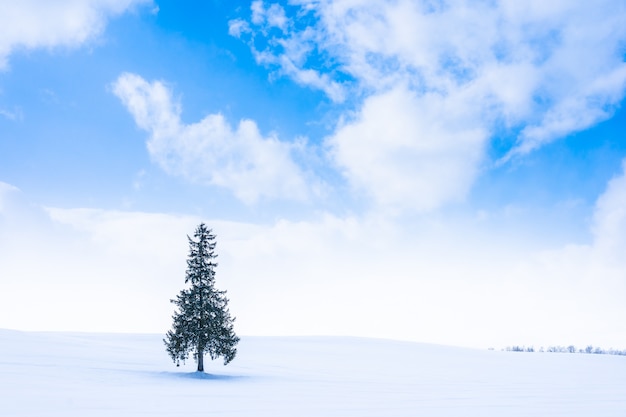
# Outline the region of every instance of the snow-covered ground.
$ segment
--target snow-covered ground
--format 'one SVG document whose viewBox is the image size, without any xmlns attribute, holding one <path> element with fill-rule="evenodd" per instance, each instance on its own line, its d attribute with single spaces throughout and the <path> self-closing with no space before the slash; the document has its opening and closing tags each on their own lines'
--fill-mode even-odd
<svg viewBox="0 0 626 417">
<path fill-rule="evenodd" d="M 369 339 L 309 337 L 301 338 L 244 337 L 240 342 L 238 357 L 226 368 L 219 362 L 208 362 L 206 375 L 195 374 L 193 362 L 176 369 L 165 352 L 160 335 L 134 335 L 35 333 L 0 330 L 0 416 L 273 416 L 451 416 L 455 417 L 576 416 L 626 416 L 626 357 L 602 355 L 502 352 Z"/>
</svg>

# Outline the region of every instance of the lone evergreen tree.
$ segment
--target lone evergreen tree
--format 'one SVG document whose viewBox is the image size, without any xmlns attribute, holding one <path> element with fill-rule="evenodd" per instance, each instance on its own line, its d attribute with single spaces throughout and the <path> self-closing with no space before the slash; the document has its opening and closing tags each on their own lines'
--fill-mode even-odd
<svg viewBox="0 0 626 417">
<path fill-rule="evenodd" d="M 237 351 L 236 346 L 239 340 L 233 329 L 234 318 L 231 318 L 227 305 L 226 291 L 220 291 L 214 288 L 216 262 L 212 262 L 217 256 L 214 252 L 216 244 L 212 230 L 207 228 L 202 222 L 196 229 L 194 235 L 195 240 L 188 236 L 190 250 L 188 255 L 185 283 L 190 284 L 189 288 L 183 289 L 176 298 L 170 301 L 178 307 L 173 316 L 173 328 L 167 332 L 164 342 L 168 353 L 177 366 L 186 360 L 191 352 L 197 363 L 197 371 L 204 372 L 204 354 L 208 353 L 212 360 L 222 356 L 225 365 L 234 359 Z"/>
</svg>

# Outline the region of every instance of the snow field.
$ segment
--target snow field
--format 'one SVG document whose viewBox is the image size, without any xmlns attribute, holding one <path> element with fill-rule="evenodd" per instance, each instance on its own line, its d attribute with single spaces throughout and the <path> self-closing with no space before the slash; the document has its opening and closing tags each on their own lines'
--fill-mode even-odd
<svg viewBox="0 0 626 417">
<path fill-rule="evenodd" d="M 284 338 L 274 337 L 242 337 L 237 358 L 225 368 L 219 361 L 205 363 L 206 374 L 195 374 L 193 360 L 177 369 L 165 352 L 162 335 L 35 333 L 0 330 L 0 416 L 380 416 L 452 416 L 456 417 L 565 416 L 626 417 L 626 357 L 605 355 L 501 352 L 372 339 L 319 337 Z"/>
</svg>

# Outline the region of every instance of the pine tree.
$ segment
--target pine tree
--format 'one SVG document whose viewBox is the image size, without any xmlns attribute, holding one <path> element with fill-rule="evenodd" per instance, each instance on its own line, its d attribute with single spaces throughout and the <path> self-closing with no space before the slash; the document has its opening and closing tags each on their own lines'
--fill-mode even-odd
<svg viewBox="0 0 626 417">
<path fill-rule="evenodd" d="M 214 251 L 216 245 L 215 236 L 202 222 L 196 229 L 194 236 L 195 240 L 188 236 L 190 250 L 188 255 L 185 283 L 190 284 L 189 288 L 183 289 L 175 299 L 170 301 L 178 307 L 173 316 L 173 328 L 167 332 L 164 342 L 168 353 L 177 366 L 186 360 L 191 352 L 198 365 L 197 371 L 204 372 L 203 355 L 208 352 L 212 360 L 222 356 L 225 365 L 234 359 L 237 351 L 236 346 L 239 340 L 233 329 L 233 323 L 236 318 L 231 318 L 225 291 L 220 291 L 214 288 L 216 263 L 212 261 L 217 257 Z"/>
</svg>

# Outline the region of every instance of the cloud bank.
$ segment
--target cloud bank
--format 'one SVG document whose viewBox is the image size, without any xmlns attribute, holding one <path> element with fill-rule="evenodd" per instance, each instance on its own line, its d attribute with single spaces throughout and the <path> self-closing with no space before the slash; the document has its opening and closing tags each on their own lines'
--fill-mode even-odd
<svg viewBox="0 0 626 417">
<path fill-rule="evenodd" d="M 336 90 L 356 108 L 347 112 L 327 140 L 335 163 L 349 182 L 370 195 L 377 204 L 401 206 L 415 210 L 431 209 L 465 197 L 483 164 L 488 164 L 486 150 L 494 139 L 508 136 L 510 143 L 498 158 L 505 161 L 514 156 L 521 156 L 554 140 L 587 128 L 610 117 L 626 91 L 626 64 L 624 58 L 626 39 L 626 5 L 614 1 L 582 2 L 502 1 L 498 2 L 470 1 L 453 3 L 404 0 L 385 2 L 370 0 L 296 0 L 286 6 L 258 0 L 253 3 L 250 18 L 231 20 L 229 33 L 248 42 L 258 62 L 297 82 L 322 91 L 333 101 L 338 101 Z M 308 83 L 302 80 L 304 73 L 308 74 Z"/>
<path fill-rule="evenodd" d="M 626 176 L 619 174 L 596 204 L 593 242 L 586 245 L 566 245 L 540 249 L 535 242 L 523 243 L 477 224 L 421 224 L 418 236 L 406 224 L 398 225 L 379 217 L 337 217 L 326 213 L 311 221 L 279 221 L 265 225 L 205 219 L 218 236 L 218 284 L 227 290 L 240 334 L 281 335 L 315 334 L 368 336 L 483 347 L 517 344 L 596 344 L 622 348 L 626 345 L 623 300 L 626 296 L 624 238 L 615 239 L 626 223 L 622 202 L 626 193 Z M 202 220 L 192 216 L 86 209 L 42 208 L 31 204 L 15 188 L 3 185 L 0 245 L 0 327 L 35 329 L 162 332 L 169 327 L 172 308 L 168 301 L 183 285 L 187 244 L 185 236 Z M 13 295 L 29 293 L 30 304 Z M 32 253 L 37 253 L 37 262 L 32 262 Z"/>
</svg>

